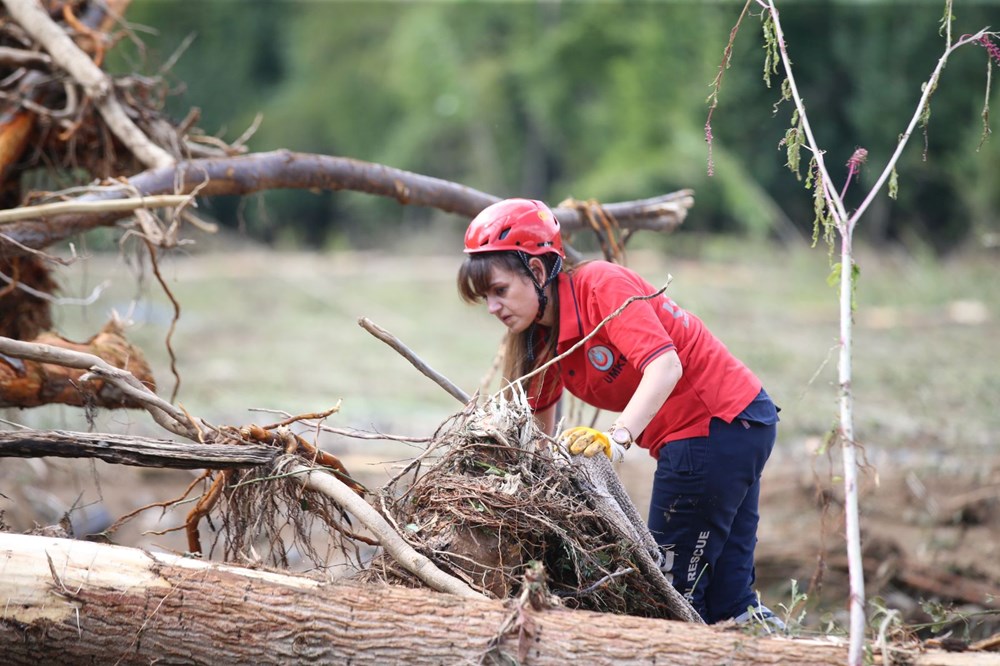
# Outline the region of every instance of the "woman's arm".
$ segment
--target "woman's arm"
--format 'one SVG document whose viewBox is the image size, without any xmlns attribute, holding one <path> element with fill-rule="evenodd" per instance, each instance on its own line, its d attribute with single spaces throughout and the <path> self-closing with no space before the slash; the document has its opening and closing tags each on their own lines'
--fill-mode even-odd
<svg viewBox="0 0 1000 666">
<path fill-rule="evenodd" d="M 635 392 L 618 419 L 617 423 L 627 428 L 634 438 L 638 438 L 666 401 L 675 388 L 683 373 L 679 357 L 674 349 L 658 357 L 648 364 L 644 371 L 643 376 Z"/>
<path fill-rule="evenodd" d="M 558 401 L 551 406 L 541 411 L 535 412 L 534 416 L 540 429 L 547 435 L 551 436 L 555 435 L 554 431 L 556 423 L 556 413 L 559 402 Z"/>
</svg>

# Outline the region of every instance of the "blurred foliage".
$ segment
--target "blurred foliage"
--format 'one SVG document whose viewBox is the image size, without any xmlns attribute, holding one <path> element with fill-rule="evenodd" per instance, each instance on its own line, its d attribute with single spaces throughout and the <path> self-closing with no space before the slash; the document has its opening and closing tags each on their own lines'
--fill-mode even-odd
<svg viewBox="0 0 1000 666">
<path fill-rule="evenodd" d="M 683 232 L 738 231 L 752 235 L 811 236 L 812 197 L 784 166 L 779 144 L 792 115 L 789 103 L 778 106 L 780 78 L 769 90 L 762 81 L 763 55 L 759 16 L 750 15 L 741 26 L 713 120 L 715 176 L 707 176 L 706 99 L 743 2 L 423 2 L 247 0 L 190 2 L 134 0 L 127 16 L 131 24 L 152 27 L 156 34 L 140 33 L 145 49 L 123 40 L 114 65 L 156 72 L 189 37 L 193 38 L 168 72 L 178 90 L 171 111 L 180 118 L 192 105 L 202 110 L 201 126 L 230 140 L 240 135 L 259 111 L 265 119 L 249 145 L 255 152 L 279 148 L 347 156 L 451 180 L 501 196 L 536 196 L 554 204 L 566 197 L 612 201 L 648 197 L 688 186 L 696 189 L 696 203 Z M 831 165 L 843 165 L 858 145 L 869 149 L 869 161 L 847 199 L 855 204 L 877 178 L 914 110 L 922 86 L 945 47 L 939 28 L 945 2 L 851 2 L 783 1 L 781 14 L 797 79 L 815 131 Z M 857 231 L 871 240 L 926 244 L 940 253 L 998 230 L 1000 162 L 995 142 L 980 146 L 988 60 L 984 48 L 967 47 L 954 55 L 934 96 L 928 132 L 914 137 L 901 160 L 898 202 L 882 193 Z M 220 219 L 266 241 L 308 246 L 336 243 L 364 246 L 387 240 L 403 226 L 420 229 L 443 215 L 364 195 L 292 192 L 255 197 L 253 202 L 224 197 L 209 204 Z M 996 17 L 996 5 L 956 2 L 954 35 L 977 31 Z"/>
</svg>

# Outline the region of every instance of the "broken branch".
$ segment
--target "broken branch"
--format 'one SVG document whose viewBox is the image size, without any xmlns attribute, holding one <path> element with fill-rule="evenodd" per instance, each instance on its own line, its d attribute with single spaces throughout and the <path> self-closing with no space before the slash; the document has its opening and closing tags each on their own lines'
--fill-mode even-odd
<svg viewBox="0 0 1000 666">
<path fill-rule="evenodd" d="M 181 443 L 170 440 L 102 433 L 87 433 L 56 430 L 50 431 L 23 430 L 0 432 L 0 458 L 11 457 L 29 458 L 42 457 L 83 458 L 97 458 L 109 463 L 145 467 L 184 469 L 199 469 L 203 468 L 224 469 L 271 464 L 280 453 L 277 449 L 262 445 L 242 445 Z"/>
<path fill-rule="evenodd" d="M 358 319 L 359 325 L 380 340 L 384 342 L 394 349 L 422 373 L 440 386 L 451 395 L 465 404 L 470 400 L 470 396 L 452 382 L 429 366 L 397 338 L 365 317 Z"/>
</svg>

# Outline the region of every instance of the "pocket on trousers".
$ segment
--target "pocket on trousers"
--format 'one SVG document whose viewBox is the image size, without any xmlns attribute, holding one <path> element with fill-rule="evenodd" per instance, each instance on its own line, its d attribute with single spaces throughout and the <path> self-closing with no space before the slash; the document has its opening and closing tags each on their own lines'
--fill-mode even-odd
<svg viewBox="0 0 1000 666">
<path fill-rule="evenodd" d="M 700 476 L 704 473 L 707 455 L 708 438 L 700 437 L 674 441 L 667 444 L 662 448 L 660 454 L 667 469 L 676 475 L 688 477 Z"/>
</svg>

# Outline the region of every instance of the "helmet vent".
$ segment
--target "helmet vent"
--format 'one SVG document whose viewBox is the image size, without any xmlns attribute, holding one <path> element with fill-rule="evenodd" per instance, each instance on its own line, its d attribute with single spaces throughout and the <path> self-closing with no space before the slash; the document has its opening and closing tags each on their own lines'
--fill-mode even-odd
<svg viewBox="0 0 1000 666">
<path fill-rule="evenodd" d="M 510 232 L 512 228 L 508 226 L 503 229 L 500 233 L 498 237 L 498 240 L 504 240 Z"/>
</svg>

